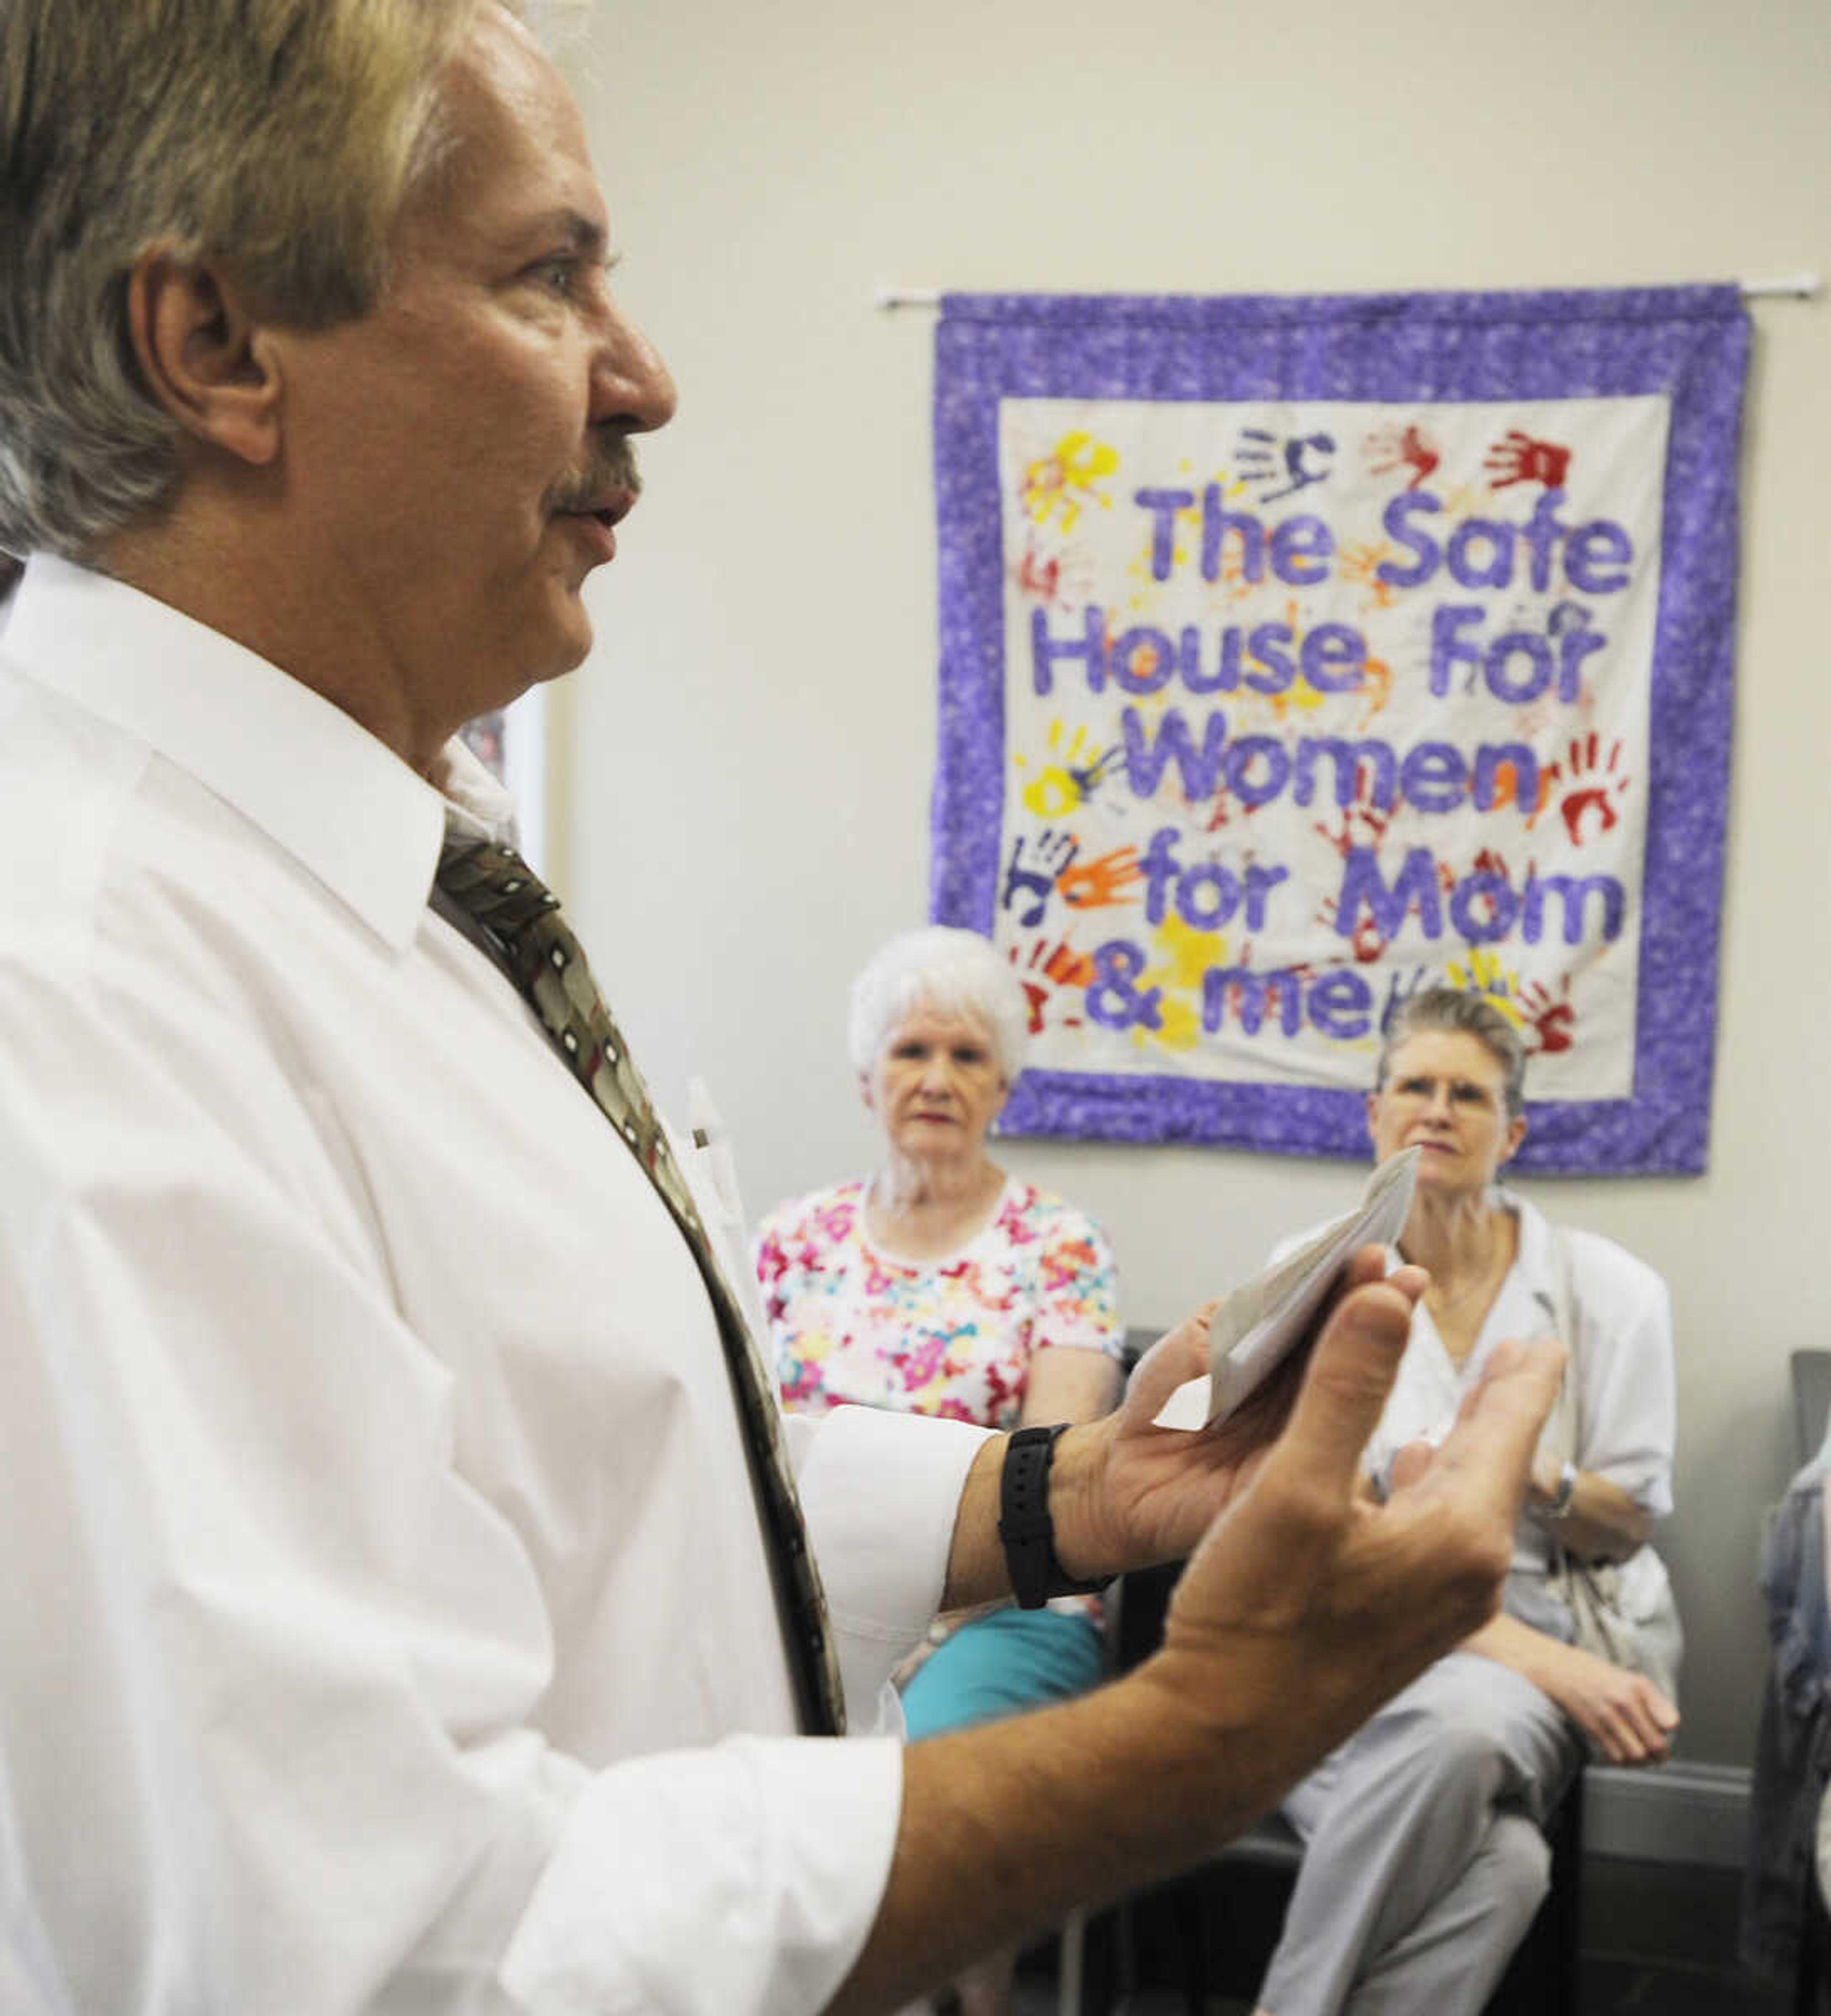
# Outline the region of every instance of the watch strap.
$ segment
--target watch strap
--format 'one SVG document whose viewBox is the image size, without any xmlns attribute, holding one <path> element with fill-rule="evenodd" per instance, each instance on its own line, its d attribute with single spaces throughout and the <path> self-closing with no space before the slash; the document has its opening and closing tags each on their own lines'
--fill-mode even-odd
<svg viewBox="0 0 1831 2016">
<path fill-rule="evenodd" d="M 1055 1553 L 1053 1521 L 1049 1509 L 1049 1482 L 1056 1445 L 1068 1424 L 1020 1427 L 1009 1437 L 1001 1474 L 1000 1514 L 998 1528 L 1013 1594 L 1020 1608 L 1037 1609 L 1056 1596 L 1095 1593 L 1108 1586 L 1111 1575 L 1088 1581 L 1076 1581 L 1067 1576 Z"/>
</svg>

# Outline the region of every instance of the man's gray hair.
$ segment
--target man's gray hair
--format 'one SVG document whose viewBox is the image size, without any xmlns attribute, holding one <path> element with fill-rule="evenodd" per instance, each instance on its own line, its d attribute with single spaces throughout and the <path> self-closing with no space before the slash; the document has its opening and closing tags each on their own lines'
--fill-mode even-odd
<svg viewBox="0 0 1831 2016">
<path fill-rule="evenodd" d="M 1007 961 L 1001 958 L 987 939 L 970 931 L 937 926 L 905 932 L 890 940 L 870 959 L 852 985 L 847 1046 L 851 1063 L 862 1074 L 872 1071 L 896 1027 L 922 1007 L 977 1020 L 987 1029 L 994 1056 L 1006 1082 L 1013 1081 L 1021 1068 L 1029 1032 L 1029 1006 L 1022 986 Z"/>
<path fill-rule="evenodd" d="M 1422 1033 L 1439 1031 L 1467 1035 L 1480 1042 L 1502 1068 L 1505 1111 L 1516 1118 L 1523 1111 L 1527 1050 L 1516 1027 L 1487 995 L 1478 991 L 1441 985 L 1420 990 L 1406 997 L 1393 1013 L 1387 1026 L 1376 1079 L 1376 1091 L 1384 1088 L 1392 1054 L 1403 1042 Z"/>
<path fill-rule="evenodd" d="M 143 252 L 163 243 L 180 260 L 219 259 L 265 316 L 300 328 L 322 328 L 368 311 L 384 286 L 391 229 L 405 194 L 440 151 L 437 84 L 443 62 L 485 5 L 523 12 L 515 0 L 0 0 L 0 548 L 20 555 L 39 549 L 79 559 L 160 504 L 178 476 L 179 429 L 143 380 L 127 319 L 129 275 Z"/>
</svg>

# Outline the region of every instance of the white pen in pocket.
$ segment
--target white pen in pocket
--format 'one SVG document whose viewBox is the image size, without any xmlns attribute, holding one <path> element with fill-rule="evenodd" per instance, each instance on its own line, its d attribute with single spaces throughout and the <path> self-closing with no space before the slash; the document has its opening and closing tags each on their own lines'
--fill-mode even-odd
<svg viewBox="0 0 1831 2016">
<path fill-rule="evenodd" d="M 703 1080 L 693 1075 L 686 1081 L 687 1122 L 699 1167 L 727 1221 L 742 1233 L 746 1225 L 736 1172 L 735 1158 L 725 1126 Z"/>
</svg>

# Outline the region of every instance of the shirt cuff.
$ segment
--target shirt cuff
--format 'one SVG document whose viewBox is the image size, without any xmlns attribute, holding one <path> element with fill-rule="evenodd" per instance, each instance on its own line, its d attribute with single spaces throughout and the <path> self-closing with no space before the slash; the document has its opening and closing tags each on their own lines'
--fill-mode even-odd
<svg viewBox="0 0 1831 2016">
<path fill-rule="evenodd" d="M 1617 1462 L 1577 1465 L 1620 1489 L 1636 1506 L 1657 1519 L 1669 1516 L 1674 1509 L 1670 1481 L 1670 1461 L 1654 1456 L 1644 1459 L 1631 1458 Z"/>
<path fill-rule="evenodd" d="M 503 1959 L 501 1985 L 529 2016 L 805 2016 L 826 2006 L 855 1963 L 875 1920 L 889 1872 L 901 1809 L 901 1750 L 894 1741 L 736 1737 L 709 1750 L 663 1753 L 613 1766 L 581 1792 Z"/>
<path fill-rule="evenodd" d="M 890 1674 L 924 1636 L 941 1605 L 961 1493 L 970 1466 L 991 1431 L 959 1422 L 846 1405 L 816 1419 L 791 1416 L 785 1420 L 804 1515 L 826 1594 L 851 1728 L 858 1731 L 899 1728 L 901 1717 L 884 1696 Z"/>
</svg>

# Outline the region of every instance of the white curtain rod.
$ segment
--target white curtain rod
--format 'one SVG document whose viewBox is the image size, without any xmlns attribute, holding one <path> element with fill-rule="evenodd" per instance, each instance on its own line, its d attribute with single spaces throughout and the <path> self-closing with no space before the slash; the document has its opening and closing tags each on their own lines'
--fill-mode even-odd
<svg viewBox="0 0 1831 2016">
<path fill-rule="evenodd" d="M 1794 274 L 1746 281 L 1739 283 L 1739 292 L 1745 301 L 1765 299 L 1813 300 L 1819 295 L 1823 287 L 1822 276 L 1815 272 L 1803 271 Z M 874 291 L 874 304 L 880 311 L 891 311 L 908 308 L 936 310 L 942 300 L 942 290 L 880 286 Z"/>
</svg>

